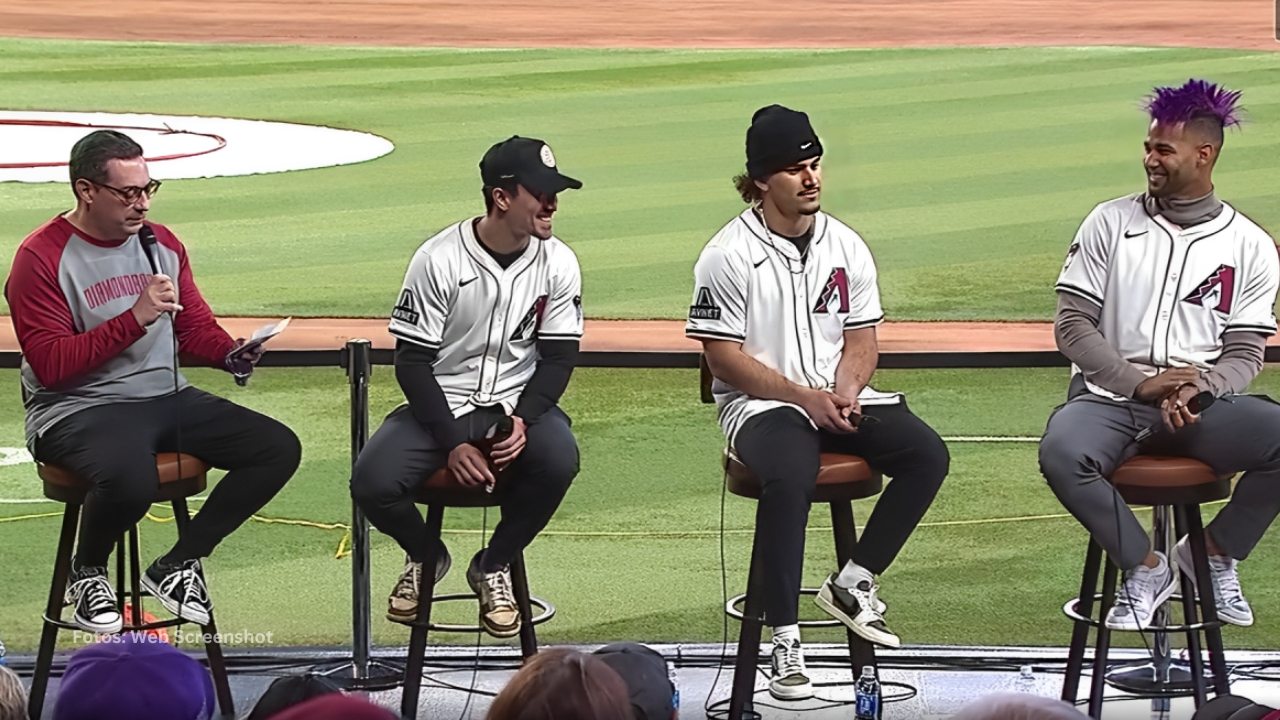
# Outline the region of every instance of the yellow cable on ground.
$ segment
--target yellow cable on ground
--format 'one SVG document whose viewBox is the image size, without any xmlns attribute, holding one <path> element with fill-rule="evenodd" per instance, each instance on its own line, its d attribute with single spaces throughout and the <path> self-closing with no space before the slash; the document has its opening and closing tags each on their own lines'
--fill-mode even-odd
<svg viewBox="0 0 1280 720">
<path fill-rule="evenodd" d="M 10 517 L 0 518 L 0 523 L 14 522 L 18 521 L 62 516 L 62 512 L 55 512 L 51 513 L 30 514 Z"/>
<path fill-rule="evenodd" d="M 588 531 L 544 530 L 539 536 L 574 538 L 645 538 L 668 539 L 715 538 L 720 535 L 720 530 L 659 532 L 645 531 Z M 252 520 L 266 524 L 275 524 L 326 530 L 344 530 L 335 553 L 335 559 L 341 559 L 349 555 L 351 550 L 351 527 L 344 523 L 328 523 L 301 519 L 275 518 L 253 514 Z M 936 528 L 970 526 L 1065 519 L 1072 516 L 1068 513 L 1047 514 L 925 522 L 919 524 L 919 528 Z M 4 523 L 63 516 L 61 512 L 53 512 L 0 518 L 0 523 Z M 444 534 L 470 536 L 478 535 L 482 531 L 475 529 L 445 529 Z M 174 516 L 160 516 L 148 510 L 146 518 L 159 523 L 174 522 Z M 724 535 L 748 535 L 754 533 L 754 528 L 724 529 Z M 831 526 L 809 526 L 806 532 L 832 532 Z M 1224 504 L 1226 499 L 1201 504 L 1205 507 Z M 1151 507 L 1137 507 L 1134 512 L 1149 512 Z M 865 526 L 858 526 L 859 531 Z"/>
</svg>

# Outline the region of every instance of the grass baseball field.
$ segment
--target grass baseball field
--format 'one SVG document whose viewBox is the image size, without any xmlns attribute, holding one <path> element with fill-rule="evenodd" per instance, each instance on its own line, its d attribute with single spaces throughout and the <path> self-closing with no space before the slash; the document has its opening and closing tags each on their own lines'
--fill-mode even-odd
<svg viewBox="0 0 1280 720">
<path fill-rule="evenodd" d="M 582 472 L 548 531 L 530 548 L 528 559 L 534 592 L 555 602 L 562 612 L 542 630 L 550 642 L 642 638 L 655 641 L 711 641 L 721 635 L 719 529 L 722 485 L 716 461 L 722 444 L 710 407 L 698 403 L 695 371 L 623 371 L 588 369 L 577 372 L 565 403 L 582 446 Z M 1037 473 L 1035 442 L 951 442 L 952 473 L 925 521 L 883 581 L 892 625 L 908 643 L 1066 644 L 1070 628 L 1058 609 L 1077 585 L 1086 534 L 1062 510 Z M 295 428 L 304 442 L 304 462 L 294 481 L 261 513 L 265 518 L 312 522 L 313 527 L 252 522 L 229 538 L 207 564 L 222 631 L 271 634 L 276 645 L 336 645 L 349 641 L 350 564 L 336 558 L 345 530 L 322 527 L 349 523 L 346 387 L 340 370 L 265 370 L 244 391 L 209 370 L 191 373 L 197 383 L 277 416 Z M 907 391 L 912 408 L 946 436 L 1034 437 L 1042 430 L 1046 416 L 1064 395 L 1064 370 L 933 371 L 881 371 L 879 384 Z M 31 465 L 0 467 L 0 545 L 4 552 L 4 581 L 0 588 L 0 633 L 14 649 L 34 647 L 59 522 L 56 504 L 11 503 L 40 496 Z M 1267 620 L 1280 612 L 1280 543 L 1272 533 L 1242 567 L 1243 582 L 1260 620 L 1253 629 L 1228 631 L 1230 647 L 1274 647 L 1280 640 L 1280 626 Z M 379 643 L 403 643 L 408 634 L 379 615 L 403 557 L 388 537 L 373 534 L 375 637 Z M 732 595 L 744 588 L 754 505 L 730 496 L 726 503 L 726 554 Z M 833 566 L 829 519 L 819 506 L 811 517 L 805 580 L 815 586 Z M 446 516 L 447 540 L 456 560 L 467 558 L 480 544 L 481 512 L 461 509 Z M 372 417 L 375 424 L 399 399 L 389 370 L 374 372 Z M 145 551 L 159 554 L 172 541 L 173 525 L 152 521 L 142 525 Z M 19 438 L 22 416 L 15 403 L 0 406 L 0 434 Z M 441 612 L 457 621 L 468 619 L 475 606 L 462 603 Z M 1280 378 L 1265 374 L 1258 389 L 1280 392 Z M 451 591 L 466 588 L 456 570 L 444 582 Z M 835 642 L 841 635 L 824 630 L 813 637 Z M 441 636 L 442 641 L 472 643 L 468 636 Z M 869 504 L 860 501 L 857 514 L 864 521 Z M 1 381 L 17 384 L 12 370 Z"/>
<path fill-rule="evenodd" d="M 277 175 L 168 182 L 154 202 L 153 218 L 171 224 L 190 247 L 203 288 L 222 314 L 386 315 L 413 248 L 432 232 L 481 208 L 477 162 L 490 143 L 516 132 L 549 140 L 564 170 L 586 182 L 585 190 L 564 194 L 555 229 L 581 257 L 589 317 L 680 318 L 690 302 L 691 266 L 706 238 L 742 207 L 729 181 L 742 168 L 744 130 L 754 109 L 776 101 L 809 111 L 826 147 L 824 206 L 863 232 L 880 263 L 885 306 L 893 319 L 1025 319 L 1050 317 L 1053 283 L 1076 225 L 1095 203 L 1143 187 L 1139 161 L 1145 126 L 1138 102 L 1151 87 L 1202 75 L 1243 89 L 1250 125 L 1230 135 L 1217 178 L 1219 193 L 1262 224 L 1280 228 L 1280 181 L 1272 168 L 1280 133 L 1280 56 L 1259 52 L 1116 48 L 799 51 L 463 51 L 0 40 L 4 102 L 9 109 L 136 111 L 276 119 L 360 129 L 388 137 L 397 147 L 390 156 L 362 165 Z M 70 204 L 66 186 L 0 184 L 0 262 L 7 263 L 24 233 Z"/>
<path fill-rule="evenodd" d="M 152 217 L 173 226 L 191 250 L 202 289 L 220 314 L 378 317 L 388 312 L 411 251 L 429 233 L 480 208 L 476 162 L 489 143 L 517 132 L 550 140 L 564 171 L 584 180 L 587 189 L 564 195 L 555 227 L 582 259 L 588 316 L 679 318 L 689 302 L 690 268 L 705 239 L 740 207 L 728 180 L 742 165 L 743 132 L 753 109 L 778 101 L 809 111 L 827 147 L 824 206 L 863 231 L 878 259 L 885 307 L 893 319 L 1021 319 L 1050 317 L 1054 279 L 1077 223 L 1095 202 L 1140 188 L 1139 158 L 1144 125 L 1137 101 L 1151 86 L 1203 75 L 1246 90 L 1249 126 L 1231 135 L 1217 178 L 1220 194 L 1264 225 L 1280 229 L 1280 183 L 1272 167 L 1280 134 L 1280 56 L 1258 52 L 1115 48 L 834 51 L 463 51 L 0 40 L 0 83 L 8 109 L 139 111 L 278 119 L 366 130 L 393 140 L 395 153 L 364 165 L 277 175 L 166 182 Z M 621 639 L 705 641 L 720 639 L 720 437 L 710 406 L 699 405 L 693 372 L 582 370 L 565 400 L 583 448 L 583 471 L 563 508 L 528 555 L 533 587 L 562 610 L 542 631 L 549 642 Z M 883 583 L 891 624 L 908 643 L 1065 644 L 1069 628 L 1058 610 L 1077 584 L 1085 534 L 1061 509 L 1038 475 L 1033 441 L 1065 389 L 1065 370 L 882 372 L 880 385 L 908 391 L 912 407 L 947 436 L 995 436 L 1006 441 L 952 442 L 952 475 L 918 533 Z M 340 370 L 266 370 L 244 391 L 212 373 L 191 372 L 196 382 L 285 420 L 304 438 L 305 461 L 295 480 L 262 515 L 304 524 L 254 522 L 232 536 L 208 564 L 221 630 L 272 634 L 275 645 L 341 645 L 349 639 L 349 563 L 337 558 L 349 518 L 346 386 Z M 41 503 L 30 464 L 0 467 L 0 638 L 17 651 L 34 647 L 58 524 L 55 505 Z M 1260 623 L 1248 631 L 1229 630 L 1229 647 L 1274 647 L 1280 635 L 1280 551 L 1270 536 L 1241 571 Z M 21 236 L 72 202 L 66 186 L 0 184 L 0 262 L 8 263 Z M 729 497 L 726 546 L 731 594 L 743 587 L 753 506 Z M 806 580 L 815 584 L 831 563 L 828 523 L 819 507 L 812 517 Z M 374 608 L 380 610 L 401 558 L 391 542 L 374 535 Z M 456 560 L 479 545 L 480 514 L 461 510 L 446 519 Z M 0 405 L 0 447 L 22 445 L 16 374 L 2 373 L 14 401 Z M 373 425 L 399 398 L 391 374 L 382 368 L 374 377 Z M 142 529 L 148 550 L 159 553 L 172 538 L 172 524 L 149 522 Z M 375 619 L 378 643 L 404 642 L 403 628 Z M 1256 387 L 1275 393 L 1280 382 L 1268 372 Z M 464 605 L 443 611 L 461 621 L 472 609 Z M 460 571 L 444 584 L 461 590 Z"/>
</svg>

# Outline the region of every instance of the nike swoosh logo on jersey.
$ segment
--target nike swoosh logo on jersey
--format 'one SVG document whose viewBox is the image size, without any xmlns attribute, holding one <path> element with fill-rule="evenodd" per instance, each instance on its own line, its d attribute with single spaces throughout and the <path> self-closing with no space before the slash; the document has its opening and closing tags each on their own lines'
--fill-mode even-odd
<svg viewBox="0 0 1280 720">
<path fill-rule="evenodd" d="M 806 150 L 810 147 L 811 147 L 813 143 L 811 142 L 806 142 L 800 146 L 801 151 L 802 150 Z"/>
<path fill-rule="evenodd" d="M 460 281 L 459 284 L 459 288 L 464 287 L 478 279 L 478 275 L 469 279 Z"/>
<path fill-rule="evenodd" d="M 758 262 L 754 263 L 753 267 L 758 269 L 758 268 L 768 260 L 768 258 L 766 257 Z"/>
<path fill-rule="evenodd" d="M 1143 230 L 1139 232 L 1134 232 L 1132 233 L 1127 230 L 1123 232 L 1125 238 L 1130 238 L 1135 237 L 1146 234 L 1149 231 Z"/>
</svg>

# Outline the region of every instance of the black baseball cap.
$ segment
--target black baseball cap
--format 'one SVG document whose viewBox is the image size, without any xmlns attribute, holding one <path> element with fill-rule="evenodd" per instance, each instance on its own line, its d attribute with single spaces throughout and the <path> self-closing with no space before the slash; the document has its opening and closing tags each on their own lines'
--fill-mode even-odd
<svg viewBox="0 0 1280 720">
<path fill-rule="evenodd" d="M 515 182 L 535 192 L 553 195 L 568 189 L 580 189 L 583 183 L 559 172 L 554 155 L 549 146 L 542 140 L 517 136 L 513 136 L 490 147 L 479 163 L 482 180 L 486 187 L 508 186 Z"/>
<path fill-rule="evenodd" d="M 630 642 L 618 642 L 600 648 L 593 653 L 611 667 L 624 681 L 627 686 L 635 720 L 672 720 L 676 711 L 676 690 L 671 681 L 665 659 L 660 653 L 644 645 Z"/>
</svg>

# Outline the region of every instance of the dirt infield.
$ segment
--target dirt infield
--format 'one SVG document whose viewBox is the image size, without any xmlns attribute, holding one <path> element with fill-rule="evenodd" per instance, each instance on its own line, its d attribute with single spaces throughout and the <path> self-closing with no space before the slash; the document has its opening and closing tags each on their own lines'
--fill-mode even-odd
<svg viewBox="0 0 1280 720">
<path fill-rule="evenodd" d="M 1274 36 L 1274 6 L 1270 0 L 878 0 L 813 0 L 803 3 L 752 4 L 726 0 L 611 0 L 549 0 L 531 4 L 453 0 L 224 0 L 215 4 L 193 0 L 44 0 L 38 3 L 0 3 L 0 36 L 155 41 L 315 43 L 346 45 L 484 47 L 793 47 L 797 48 L 1062 45 L 1125 45 L 1211 47 L 1274 51 L 1279 48 Z M 1049 323 L 889 323 L 881 328 L 882 351 L 965 350 L 1048 350 L 1054 347 Z M 683 337 L 681 321 L 590 322 L 583 342 L 586 350 L 695 350 L 697 345 Z M 271 343 L 273 348 L 325 349 L 337 347 L 351 337 L 368 337 L 379 347 L 391 347 L 384 320 L 309 319 L 296 321 L 287 333 Z M 267 322 L 261 318 L 226 319 L 228 329 L 240 336 Z M 10 323 L 0 324 L 0 349 L 17 350 Z"/>
<path fill-rule="evenodd" d="M 365 45 L 494 47 L 886 47 L 956 45 L 1133 45 L 1274 49 L 1274 6 L 1270 0 L 812 0 L 798 3 L 751 3 L 740 0 L 545 0 L 535 3 L 458 0 L 224 0 L 215 3 L 191 0 L 43 0 L 24 3 L 0 3 L 0 34 L 14 36 L 217 42 L 285 42 Z"/>
</svg>

